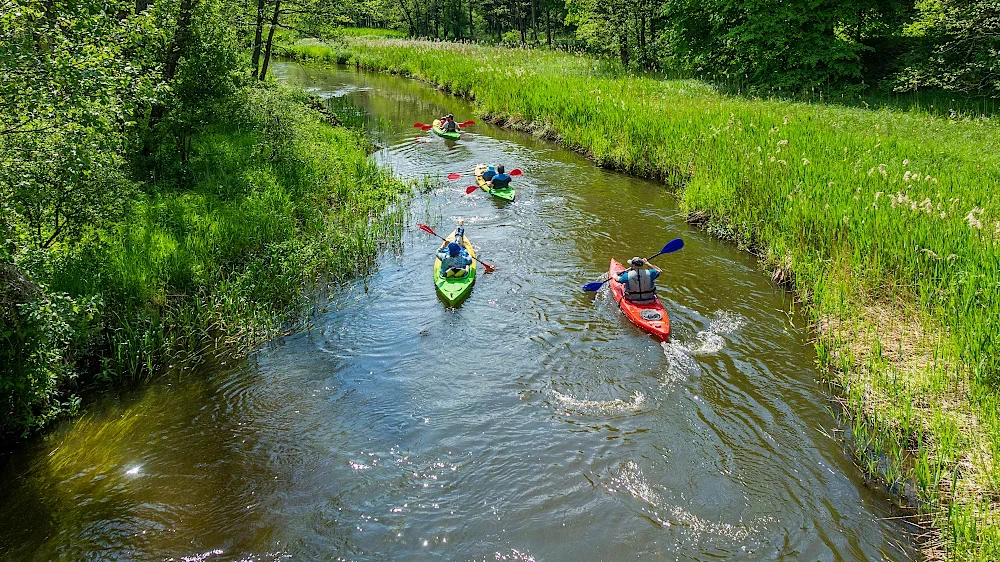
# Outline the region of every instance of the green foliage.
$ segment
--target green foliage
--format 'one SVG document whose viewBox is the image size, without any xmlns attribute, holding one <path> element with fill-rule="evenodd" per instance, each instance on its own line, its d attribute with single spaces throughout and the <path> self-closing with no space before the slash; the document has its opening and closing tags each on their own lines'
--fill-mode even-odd
<svg viewBox="0 0 1000 562">
<path fill-rule="evenodd" d="M 0 14 L 0 67 L 5 78 L 0 83 L 0 168 L 0 199 L 6 200 L 5 219 L 21 225 L 18 231 L 24 242 L 36 247 L 48 247 L 66 237 L 77 237 L 84 226 L 114 220 L 125 210 L 123 206 L 135 189 L 121 156 L 133 125 L 132 119 L 138 105 L 151 93 L 153 76 L 125 62 L 130 52 L 139 48 L 150 21 L 143 17 L 121 20 L 111 15 L 131 4 L 96 1 L 82 2 L 19 0 Z"/>
<path fill-rule="evenodd" d="M 0 418 L 0 436 L 25 435 L 43 426 L 60 415 L 75 412 L 79 405 L 79 398 L 67 392 L 76 378 L 76 363 L 87 349 L 93 319 L 97 312 L 99 301 L 93 298 L 75 299 L 64 293 L 52 293 L 32 282 L 13 264 L 0 264 L 0 408 L 3 414 Z"/>
<path fill-rule="evenodd" d="M 0 431 L 0 436 L 24 435 L 77 408 L 80 387 L 97 382 L 117 384 L 143 379 L 156 372 L 169 356 L 204 348 L 205 341 L 242 348 L 273 334 L 299 317 L 306 303 L 302 290 L 319 282 L 333 282 L 369 267 L 381 242 L 396 232 L 398 215 L 390 211 L 400 191 L 392 177 L 367 160 L 366 143 L 357 133 L 332 129 L 307 107 L 305 95 L 250 80 L 245 4 L 237 0 L 66 1 L 62 0 L 8 0 L 0 14 L 0 225 Z M 317 8 L 315 1 L 288 5 Z"/>
<path fill-rule="evenodd" d="M 896 89 L 909 90 L 927 86 L 973 94 L 1000 95 L 1000 4 L 993 0 L 919 0 L 917 4 L 919 15 L 914 22 L 906 26 L 904 34 L 915 39 L 916 48 L 905 56 L 907 67 L 896 76 Z"/>
<path fill-rule="evenodd" d="M 819 87 L 829 90 L 860 78 L 861 70 L 858 54 L 861 46 L 838 33 L 839 28 L 853 25 L 856 14 L 856 7 L 834 0 L 812 0 L 792 3 L 773 0 L 672 0 L 665 3 L 663 12 L 676 56 L 691 70 L 746 80 L 748 84 L 777 89 L 805 89 Z"/>
</svg>

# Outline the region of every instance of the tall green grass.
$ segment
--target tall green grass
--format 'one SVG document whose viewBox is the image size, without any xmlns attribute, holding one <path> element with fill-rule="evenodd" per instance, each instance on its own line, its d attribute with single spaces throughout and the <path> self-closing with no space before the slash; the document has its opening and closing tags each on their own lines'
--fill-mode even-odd
<svg viewBox="0 0 1000 562">
<path fill-rule="evenodd" d="M 304 59 L 356 65 L 373 70 L 406 74 L 475 100 L 485 118 L 556 139 L 607 167 L 664 181 L 677 190 L 694 220 L 758 253 L 779 279 L 793 283 L 818 326 L 820 358 L 836 369 L 831 376 L 855 421 L 860 462 L 876 453 L 889 484 L 916 486 L 912 498 L 942 533 L 941 544 L 954 559 L 1000 559 L 1000 524 L 996 502 L 1000 500 L 1000 427 L 995 386 L 1000 382 L 1000 198 L 1000 128 L 991 116 L 955 112 L 946 117 L 920 110 L 869 109 L 728 96 L 696 80 L 664 80 L 627 74 L 612 63 L 567 53 L 427 42 L 355 39 L 339 46 L 293 45 L 286 52 Z"/>
</svg>

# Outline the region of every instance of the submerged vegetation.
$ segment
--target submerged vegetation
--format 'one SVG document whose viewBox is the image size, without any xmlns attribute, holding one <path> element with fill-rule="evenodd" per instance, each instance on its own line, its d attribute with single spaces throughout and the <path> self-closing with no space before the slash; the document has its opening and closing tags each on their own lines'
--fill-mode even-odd
<svg viewBox="0 0 1000 562">
<path fill-rule="evenodd" d="M 677 190 L 693 221 L 758 253 L 779 281 L 791 283 L 807 305 L 818 331 L 817 349 L 852 419 L 859 463 L 915 504 L 940 533 L 941 540 L 928 543 L 928 549 L 944 548 L 954 559 L 979 560 L 1000 558 L 1000 466 L 1000 431 L 998 334 L 1000 330 L 1000 145 L 1000 128 L 989 115 L 865 109 L 726 96 L 701 81 L 659 79 L 630 75 L 615 64 L 566 53 L 453 44 L 359 39 L 335 46 L 290 46 L 287 51 L 304 59 L 351 64 L 374 70 L 410 75 L 475 100 L 487 119 L 554 139 L 591 157 L 601 165 L 662 180 Z"/>
</svg>

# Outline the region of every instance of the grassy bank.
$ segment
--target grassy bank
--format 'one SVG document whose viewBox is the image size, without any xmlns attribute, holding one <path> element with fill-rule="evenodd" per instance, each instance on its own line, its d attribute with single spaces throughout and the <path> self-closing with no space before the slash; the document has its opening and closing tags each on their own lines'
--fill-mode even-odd
<svg viewBox="0 0 1000 562">
<path fill-rule="evenodd" d="M 1000 438 L 998 409 L 1000 300 L 1000 127 L 991 117 L 956 113 L 943 119 L 938 112 L 874 110 L 725 96 L 699 81 L 656 79 L 626 74 L 613 64 L 565 53 L 424 42 L 355 39 L 339 45 L 292 45 L 285 53 L 307 60 L 349 64 L 416 77 L 475 100 L 485 118 L 555 139 L 607 167 L 662 180 L 677 190 L 693 220 L 759 254 L 779 282 L 791 283 L 805 303 L 818 331 L 817 350 L 850 417 L 859 464 L 917 506 L 936 537 L 925 542 L 928 554 L 963 560 L 1000 559 Z"/>
<path fill-rule="evenodd" d="M 363 272 L 372 265 L 380 245 L 396 237 L 401 227 L 401 213 L 394 204 L 405 190 L 390 174 L 367 159 L 368 146 L 359 133 L 325 123 L 323 116 L 307 107 L 305 95 L 275 86 L 245 86 L 212 109 L 213 120 L 198 127 L 183 140 L 184 157 L 176 157 L 174 143 L 162 142 L 158 152 L 149 155 L 153 180 L 137 184 L 133 199 L 127 201 L 120 222 L 84 231 L 78 240 L 42 250 L 4 248 L 0 268 L 0 306 L 2 310 L 0 396 L 7 411 L 1 428 L 6 436 L 25 435 L 80 407 L 80 391 L 97 383 L 119 386 L 145 377 L 188 356 L 222 346 L 237 353 L 283 330 L 308 310 L 309 289 Z M 1 222 L 17 236 L 14 220 Z"/>
</svg>

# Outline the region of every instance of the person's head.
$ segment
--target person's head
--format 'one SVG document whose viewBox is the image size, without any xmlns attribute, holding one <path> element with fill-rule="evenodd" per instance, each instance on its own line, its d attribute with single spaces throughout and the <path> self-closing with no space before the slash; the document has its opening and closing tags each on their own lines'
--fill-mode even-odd
<svg viewBox="0 0 1000 562">
<path fill-rule="evenodd" d="M 454 118 L 453 114 L 448 114 L 447 116 L 447 120 L 449 121 L 453 121 L 454 119 Z"/>
<path fill-rule="evenodd" d="M 505 169 L 504 165 L 497 165 L 496 168 L 497 173 L 499 174 L 503 174 L 505 173 Z"/>
<path fill-rule="evenodd" d="M 496 172 L 496 167 L 492 165 L 491 165 L 487 167 L 487 171 L 488 171 L 495 174 Z"/>
<path fill-rule="evenodd" d="M 644 263 L 644 260 L 640 257 L 633 257 L 629 262 L 633 269 L 638 269 L 642 267 Z"/>
<path fill-rule="evenodd" d="M 450 242 L 447 248 L 449 254 L 451 257 L 455 257 L 459 255 L 461 251 L 461 246 L 454 242 Z"/>
</svg>

